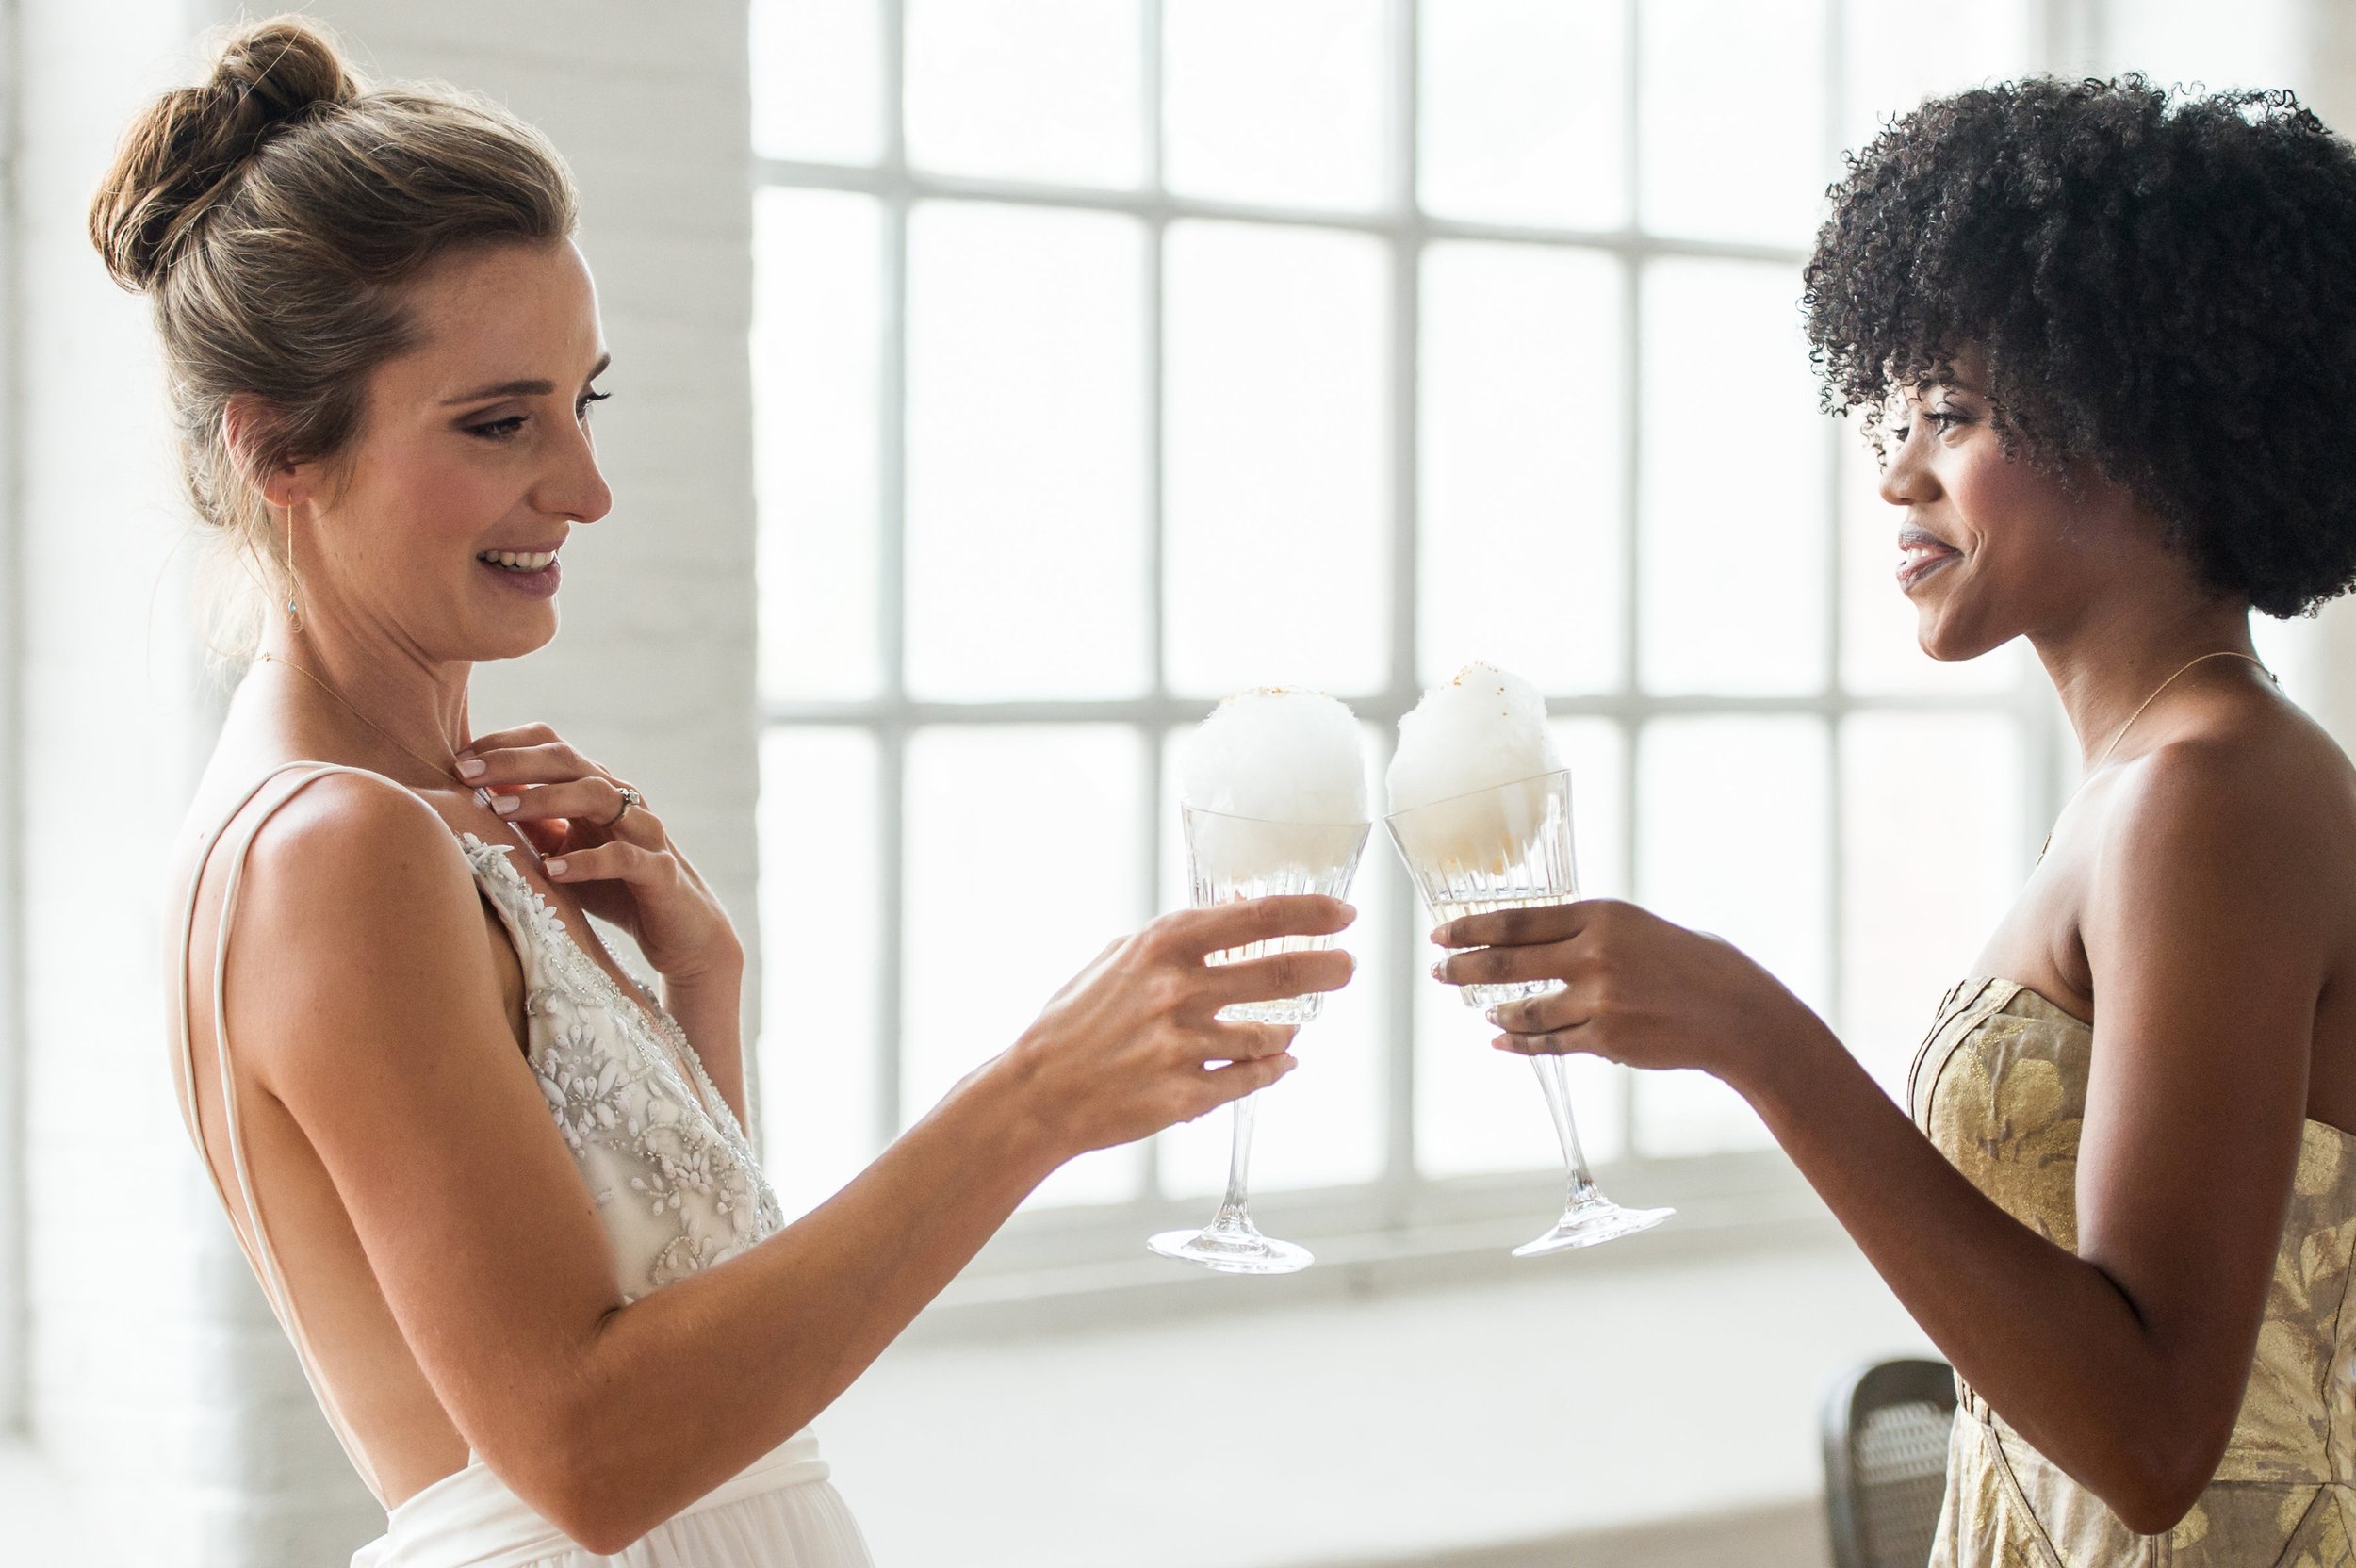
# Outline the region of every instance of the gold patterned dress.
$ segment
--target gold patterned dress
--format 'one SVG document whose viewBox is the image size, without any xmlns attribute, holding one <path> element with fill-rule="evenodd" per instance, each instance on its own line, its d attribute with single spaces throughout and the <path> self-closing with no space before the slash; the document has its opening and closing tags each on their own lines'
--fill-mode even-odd
<svg viewBox="0 0 2356 1568">
<path fill-rule="evenodd" d="M 2312 1119 L 2303 1126 L 2296 1180 L 2243 1407 L 2218 1470 L 2189 1513 L 2167 1534 L 2135 1535 L 2098 1497 L 2039 1455 L 1961 1380 L 1945 1496 L 1931 1568 L 2111 1568 L 2119 1564 L 2182 1568 L 2348 1568 L 2356 1560 L 2356 1312 L 2349 1300 L 2356 1235 L 2356 1137 Z M 1913 1067 L 1907 1096 L 1914 1119 L 1953 1164 L 2008 1212 L 2063 1247 L 2076 1250 L 2074 1183 L 2093 1039 L 2092 1027 L 2013 981 L 1972 978 L 1951 989 Z"/>
</svg>

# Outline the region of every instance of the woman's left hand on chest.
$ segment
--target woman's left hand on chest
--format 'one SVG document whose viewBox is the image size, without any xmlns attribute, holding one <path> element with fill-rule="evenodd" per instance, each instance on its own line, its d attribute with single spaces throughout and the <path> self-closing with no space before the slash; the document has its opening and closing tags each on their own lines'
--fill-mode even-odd
<svg viewBox="0 0 2356 1568">
<path fill-rule="evenodd" d="M 673 983 L 694 980 L 728 965 L 742 966 L 742 950 L 726 911 L 700 875 L 672 843 L 659 816 L 621 779 L 585 757 L 545 725 L 532 724 L 477 737 L 459 760 L 466 782 L 485 791 L 495 811 L 517 827 L 540 853 L 548 880 L 569 888 L 586 911 L 629 932 L 653 967 Z"/>
</svg>

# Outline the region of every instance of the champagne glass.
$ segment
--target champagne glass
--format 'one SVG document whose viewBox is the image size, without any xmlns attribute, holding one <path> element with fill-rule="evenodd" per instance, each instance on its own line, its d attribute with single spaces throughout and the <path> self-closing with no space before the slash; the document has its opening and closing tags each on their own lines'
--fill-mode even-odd
<svg viewBox="0 0 2356 1568">
<path fill-rule="evenodd" d="M 1471 914 L 1568 903 L 1578 896 L 1570 821 L 1570 778 L 1565 769 L 1432 802 L 1385 817 L 1386 826 L 1436 925 Z M 1529 1058 L 1544 1093 L 1564 1160 L 1567 1190 L 1564 1212 L 1549 1231 L 1513 1250 L 1513 1256 L 1526 1257 L 1598 1244 L 1653 1227 L 1675 1213 L 1672 1208 L 1628 1209 L 1612 1202 L 1595 1186 L 1578 1136 L 1561 1055 L 1540 1054 Z M 1467 1005 L 1485 1007 L 1563 989 L 1557 980 L 1466 984 L 1459 988 Z"/>
<path fill-rule="evenodd" d="M 1284 894 L 1347 895 L 1371 825 L 1281 823 L 1184 807 L 1182 812 L 1193 906 Z M 1177 1230 L 1155 1234 L 1146 1243 L 1153 1252 L 1225 1273 L 1282 1274 L 1306 1267 L 1314 1259 L 1306 1248 L 1263 1236 L 1248 1214 L 1248 1166 L 1253 1129 L 1253 1094 L 1234 1101 L 1230 1169 L 1224 1196 L 1212 1221 L 1200 1231 Z M 1304 1025 L 1320 1012 L 1324 993 L 1314 992 L 1278 1000 L 1233 1004 L 1219 1010 L 1219 1021 Z M 1210 954 L 1207 962 L 1222 964 L 1332 946 L 1333 936 L 1287 935 Z"/>
</svg>

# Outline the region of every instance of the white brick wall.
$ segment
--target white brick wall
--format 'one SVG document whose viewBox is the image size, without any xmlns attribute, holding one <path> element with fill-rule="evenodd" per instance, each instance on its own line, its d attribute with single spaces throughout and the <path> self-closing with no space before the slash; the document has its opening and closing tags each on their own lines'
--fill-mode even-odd
<svg viewBox="0 0 2356 1568">
<path fill-rule="evenodd" d="M 183 535 L 144 306 L 114 291 L 83 237 L 83 210 L 117 135 L 140 100 L 194 69 L 193 38 L 237 9 L 226 0 L 57 2 L 18 7 L 24 96 L 16 237 L 22 293 L 18 541 L 24 656 L 21 745 L 28 1416 L 37 1443 L 112 1543 L 89 1542 L 87 1561 L 249 1568 L 336 1562 L 382 1524 L 315 1409 L 176 1119 L 162 1054 L 158 871 L 211 733 L 174 548 Z M 748 382 L 749 237 L 743 0 L 656 7 L 630 0 L 331 0 L 303 8 L 338 29 L 375 75 L 436 77 L 486 92 L 545 128 L 572 160 L 582 188 L 583 233 L 615 362 L 598 439 L 617 506 L 571 548 L 563 636 L 532 661 L 483 672 L 475 711 L 484 726 L 544 718 L 645 787 L 753 937 L 755 734 Z"/>
</svg>

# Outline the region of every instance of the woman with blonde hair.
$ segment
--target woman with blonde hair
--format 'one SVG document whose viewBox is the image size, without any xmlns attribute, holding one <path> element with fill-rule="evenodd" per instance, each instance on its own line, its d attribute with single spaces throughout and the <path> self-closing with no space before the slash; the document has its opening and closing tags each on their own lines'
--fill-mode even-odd
<svg viewBox="0 0 2356 1568">
<path fill-rule="evenodd" d="M 1349 958 L 1312 953 L 1212 969 L 1205 956 L 1266 935 L 1339 931 L 1351 912 L 1325 898 L 1273 899 L 1167 917 L 1108 946 L 1005 1052 L 984 1064 L 827 1204 L 788 1225 L 748 1145 L 739 1011 L 744 955 L 720 906 L 641 793 L 539 725 L 477 734 L 466 697 L 475 662 L 529 654 L 554 635 L 563 545 L 610 507 L 586 422 L 607 359 L 565 169 L 543 137 L 490 105 L 438 90 L 364 87 L 311 25 L 281 19 L 230 36 L 207 81 L 160 97 L 134 124 L 91 211 L 91 236 L 119 282 L 152 297 L 198 519 L 269 584 L 269 606 L 176 854 L 170 991 L 183 1110 L 227 1213 L 350 1459 L 388 1511 L 387 1532 L 353 1560 L 382 1568 L 576 1566 L 605 1553 L 636 1568 L 837 1568 L 868 1559 L 807 1429 L 1052 1169 L 1084 1151 L 1136 1139 L 1269 1083 L 1290 1069 L 1290 1029 L 1215 1021 L 1222 1004 L 1340 987 Z M 639 981 L 597 939 L 592 915 L 628 931 L 661 981 Z"/>
</svg>

